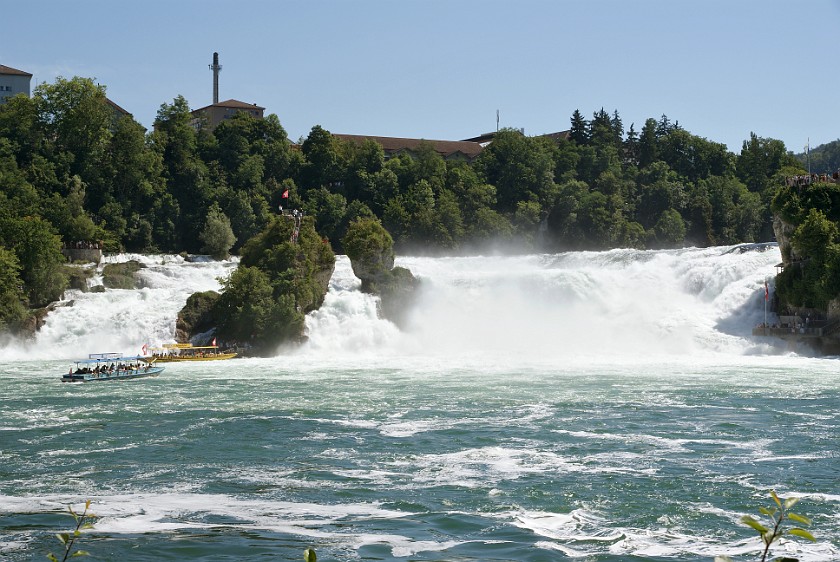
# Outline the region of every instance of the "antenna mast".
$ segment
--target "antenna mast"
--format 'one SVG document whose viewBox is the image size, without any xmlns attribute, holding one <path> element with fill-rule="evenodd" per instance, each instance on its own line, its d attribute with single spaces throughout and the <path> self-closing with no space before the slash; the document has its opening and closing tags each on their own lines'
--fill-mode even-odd
<svg viewBox="0 0 840 562">
<path fill-rule="evenodd" d="M 219 101 L 219 82 L 218 84 L 219 73 L 223 67 L 219 63 L 219 57 L 218 52 L 213 52 L 213 63 L 209 67 L 213 72 L 213 104 L 217 104 Z"/>
</svg>

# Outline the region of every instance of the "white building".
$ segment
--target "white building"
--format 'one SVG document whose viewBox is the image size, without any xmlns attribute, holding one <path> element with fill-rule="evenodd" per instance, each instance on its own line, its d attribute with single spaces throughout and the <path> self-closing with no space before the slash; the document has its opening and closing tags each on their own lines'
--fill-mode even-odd
<svg viewBox="0 0 840 562">
<path fill-rule="evenodd" d="M 23 93 L 28 96 L 30 95 L 30 83 L 32 74 L 13 68 L 4 65 L 0 65 L 0 104 L 5 103 L 6 99 L 15 95 Z"/>
</svg>

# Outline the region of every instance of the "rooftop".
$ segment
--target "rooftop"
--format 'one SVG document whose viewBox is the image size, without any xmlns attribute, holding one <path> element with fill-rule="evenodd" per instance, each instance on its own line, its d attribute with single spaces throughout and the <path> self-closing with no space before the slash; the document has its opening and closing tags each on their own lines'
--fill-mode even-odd
<svg viewBox="0 0 840 562">
<path fill-rule="evenodd" d="M 192 111 L 200 111 L 215 107 L 238 109 L 251 109 L 264 110 L 265 108 L 255 104 L 251 104 L 232 99 L 226 101 L 215 103 Z"/>
<path fill-rule="evenodd" d="M 471 159 L 476 157 L 483 150 L 480 143 L 468 141 L 452 141 L 419 139 L 362 135 L 334 134 L 333 136 L 340 139 L 360 144 L 369 139 L 374 141 L 381 145 L 386 152 L 395 152 L 401 150 L 408 150 L 415 151 L 424 143 L 430 144 L 436 152 L 446 157 L 459 152 Z"/>
<path fill-rule="evenodd" d="M 10 67 L 4 65 L 0 65 L 0 74 L 5 75 L 12 75 L 25 76 L 32 77 L 32 74 Z"/>
</svg>

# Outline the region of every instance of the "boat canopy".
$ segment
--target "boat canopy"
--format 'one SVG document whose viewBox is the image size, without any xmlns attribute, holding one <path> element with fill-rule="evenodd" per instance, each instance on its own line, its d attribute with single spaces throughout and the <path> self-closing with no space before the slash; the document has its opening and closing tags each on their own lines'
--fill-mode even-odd
<svg viewBox="0 0 840 562">
<path fill-rule="evenodd" d="M 78 364 L 95 364 L 105 362 L 128 362 L 135 361 L 150 362 L 150 358 L 142 356 L 125 356 L 120 353 L 99 353 L 95 354 L 89 354 L 89 358 L 75 361 Z"/>
</svg>

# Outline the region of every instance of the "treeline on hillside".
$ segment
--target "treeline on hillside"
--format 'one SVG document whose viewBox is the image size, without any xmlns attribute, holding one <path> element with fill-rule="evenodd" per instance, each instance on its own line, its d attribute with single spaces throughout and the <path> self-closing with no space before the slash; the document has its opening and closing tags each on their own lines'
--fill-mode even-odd
<svg viewBox="0 0 840 562">
<path fill-rule="evenodd" d="M 806 171 L 810 169 L 811 173 L 832 175 L 836 172 L 840 171 L 840 140 L 836 140 L 811 149 L 807 149 L 804 153 L 794 155 Z"/>
<path fill-rule="evenodd" d="M 212 131 L 194 127 L 187 101 L 182 96 L 161 105 L 151 132 L 126 115 L 119 118 L 106 100 L 104 87 L 79 77 L 37 85 L 31 98 L 16 96 L 0 107 L 0 298 L 3 302 L 0 324 L 16 321 L 26 307 L 42 306 L 59 297 L 67 282 L 61 267 L 60 245 L 89 240 L 102 241 L 106 251 L 159 252 L 206 252 L 222 256 L 238 249 L 267 225 L 280 206 L 302 209 L 315 220 L 316 230 L 340 251 L 339 243 L 350 221 L 360 217 L 378 217 L 393 237 L 398 252 L 465 252 L 503 243 L 521 250 L 596 250 L 616 247 L 665 248 L 688 244 L 702 246 L 772 239 L 769 202 L 782 174 L 800 173 L 801 167 L 780 141 L 751 136 L 737 156 L 720 144 L 693 135 L 665 117 L 647 120 L 639 131 L 625 128 L 617 112 L 596 111 L 590 121 L 574 111 L 569 140 L 526 136 L 515 130 L 502 130 L 474 162 L 446 161 L 427 144 L 414 155 L 402 154 L 387 160 L 381 146 L 370 140 L 361 146 L 337 139 L 317 125 L 298 146 L 290 142 L 276 114 L 261 120 L 239 113 Z"/>
</svg>

